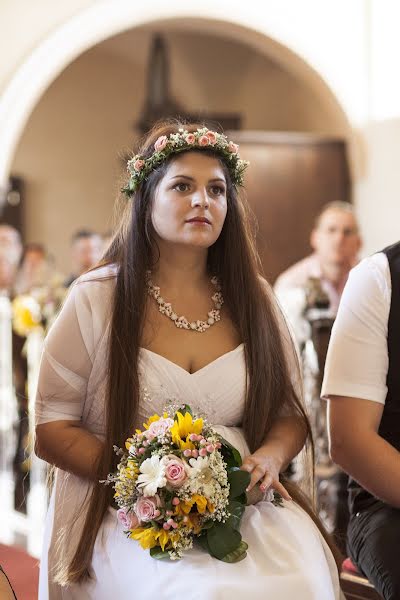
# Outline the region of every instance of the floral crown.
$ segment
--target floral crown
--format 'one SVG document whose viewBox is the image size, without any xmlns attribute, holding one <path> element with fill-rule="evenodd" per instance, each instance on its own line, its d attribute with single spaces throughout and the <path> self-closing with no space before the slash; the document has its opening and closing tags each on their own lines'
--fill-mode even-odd
<svg viewBox="0 0 400 600">
<path fill-rule="evenodd" d="M 233 184 L 237 187 L 243 185 L 243 173 L 250 162 L 240 159 L 238 152 L 239 146 L 231 141 L 223 134 L 209 130 L 205 127 L 190 133 L 181 127 L 177 133 L 172 133 L 168 136 L 162 135 L 155 141 L 153 154 L 148 159 L 136 154 L 127 162 L 127 169 L 130 176 L 127 186 L 122 191 L 129 196 L 133 194 L 141 183 L 147 180 L 151 172 L 172 155 L 192 149 L 213 149 L 220 155 L 229 170 Z"/>
</svg>

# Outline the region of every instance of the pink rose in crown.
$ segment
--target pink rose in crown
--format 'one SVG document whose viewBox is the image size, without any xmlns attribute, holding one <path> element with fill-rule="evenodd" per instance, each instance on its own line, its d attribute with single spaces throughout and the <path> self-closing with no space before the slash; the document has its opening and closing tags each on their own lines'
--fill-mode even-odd
<svg viewBox="0 0 400 600">
<path fill-rule="evenodd" d="M 140 171 L 142 169 L 144 165 L 144 161 L 141 159 L 137 159 L 134 163 L 134 167 L 135 171 Z"/>
<path fill-rule="evenodd" d="M 177 457 L 173 455 L 165 456 L 165 476 L 169 485 L 173 487 L 180 487 L 186 479 L 187 475 L 186 474 L 185 466 L 182 460 Z"/>
<path fill-rule="evenodd" d="M 168 142 L 168 140 L 167 136 L 163 135 L 158 138 L 155 143 L 154 146 L 156 152 L 160 152 L 164 149 Z"/>
<path fill-rule="evenodd" d="M 228 151 L 234 154 L 237 154 L 239 149 L 239 146 L 233 142 L 231 140 L 228 145 Z"/>
<path fill-rule="evenodd" d="M 160 504 L 160 500 L 158 496 L 150 496 L 148 497 L 139 497 L 135 505 L 135 512 L 137 517 L 140 522 L 148 522 L 156 518 L 161 514 L 158 508 Z"/>
<path fill-rule="evenodd" d="M 133 511 L 129 511 L 125 508 L 120 508 L 117 512 L 117 517 L 119 521 L 126 530 L 134 529 L 139 526 L 139 521 L 136 515 Z"/>
<path fill-rule="evenodd" d="M 192 133 L 188 133 L 185 138 L 187 143 L 190 144 L 194 144 L 195 140 L 195 135 Z"/>
<path fill-rule="evenodd" d="M 211 131 L 208 131 L 206 135 L 208 139 L 210 144 L 213 145 L 215 144 L 217 140 L 217 136 L 215 132 Z"/>
<path fill-rule="evenodd" d="M 160 419 L 151 423 L 147 431 L 143 432 L 147 438 L 151 437 L 153 438 L 157 436 L 164 436 L 167 432 L 174 424 L 174 420 L 170 418 L 160 418 Z"/>
<path fill-rule="evenodd" d="M 207 135 L 202 135 L 198 140 L 198 145 L 201 146 L 205 146 L 209 145 L 209 137 L 208 139 Z"/>
</svg>

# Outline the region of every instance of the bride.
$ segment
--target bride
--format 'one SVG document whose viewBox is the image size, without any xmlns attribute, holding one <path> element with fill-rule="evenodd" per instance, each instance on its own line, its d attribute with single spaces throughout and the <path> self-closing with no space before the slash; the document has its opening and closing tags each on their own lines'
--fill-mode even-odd
<svg viewBox="0 0 400 600">
<path fill-rule="evenodd" d="M 239 158 L 238 147 L 220 134 L 198 126 L 167 122 L 159 124 L 149 135 L 139 153 L 129 161 L 123 220 L 100 266 L 78 279 L 46 340 L 39 378 L 36 406 L 36 453 L 57 469 L 48 515 L 40 575 L 39 600 L 98 600 L 142 598 L 241 599 L 247 595 L 254 600 L 270 598 L 305 600 L 338 600 L 341 596 L 337 569 L 329 541 L 300 491 L 283 480 L 282 472 L 310 439 L 310 427 L 300 400 L 298 367 L 290 338 L 267 282 L 261 276 L 245 203 L 239 192 L 247 163 Z M 249 546 L 247 557 L 235 565 L 216 560 L 197 547 L 188 552 L 181 561 L 156 561 L 133 540 L 125 537 L 113 505 L 112 490 L 98 482 L 117 466 L 113 445 L 122 446 L 129 433 L 173 398 L 205 414 L 244 454 L 243 468 L 250 473 L 249 497 L 254 502 L 246 508 L 240 531 Z M 272 488 L 283 496 L 283 507 L 275 506 L 263 497 Z M 221 286 L 221 296 L 214 293 Z"/>
</svg>

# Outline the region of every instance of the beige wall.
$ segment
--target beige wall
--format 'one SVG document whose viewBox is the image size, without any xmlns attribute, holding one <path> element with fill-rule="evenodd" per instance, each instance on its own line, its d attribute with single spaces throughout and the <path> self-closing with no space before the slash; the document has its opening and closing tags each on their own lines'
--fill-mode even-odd
<svg viewBox="0 0 400 600">
<path fill-rule="evenodd" d="M 89 227 L 103 232 L 110 228 L 112 217 L 112 208 L 118 185 L 121 162 L 117 157 L 130 147 L 135 137 L 132 124 L 137 120 L 144 101 L 147 65 L 153 32 L 148 29 L 134 30 L 107 41 L 88 51 L 68 67 L 49 88 L 36 107 L 21 138 L 14 160 L 12 172 L 22 177 L 26 183 L 25 206 L 26 240 L 44 242 L 55 257 L 60 269 L 69 271 L 69 239 L 72 232 L 81 227 Z M 243 114 L 243 126 L 247 129 L 259 129 L 313 131 L 336 133 L 341 132 L 334 113 L 326 110 L 312 91 L 276 64 L 246 46 L 212 36 L 189 35 L 179 32 L 169 33 L 166 37 L 170 54 L 172 94 L 184 108 L 196 111 L 206 106 L 212 112 L 239 112 Z"/>
</svg>

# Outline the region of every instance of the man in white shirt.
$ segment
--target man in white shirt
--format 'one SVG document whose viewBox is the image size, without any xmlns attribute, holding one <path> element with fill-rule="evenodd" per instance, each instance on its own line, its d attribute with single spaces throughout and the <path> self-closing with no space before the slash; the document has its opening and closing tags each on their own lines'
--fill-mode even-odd
<svg viewBox="0 0 400 600">
<path fill-rule="evenodd" d="M 349 495 L 351 516 L 348 531 L 348 548 L 352 560 L 374 585 L 385 600 L 398 600 L 400 596 L 400 572 L 398 563 L 400 552 L 400 334 L 400 242 L 364 260 L 351 272 L 343 294 L 332 334 L 328 352 L 321 395 L 328 400 L 330 450 L 333 460 L 350 474 Z"/>
<path fill-rule="evenodd" d="M 331 202 L 325 206 L 316 219 L 315 224 L 310 236 L 310 244 L 314 251 L 311 255 L 298 262 L 281 274 L 275 282 L 274 289 L 280 303 L 293 328 L 296 338 L 300 345 L 308 336 L 308 329 L 302 314 L 306 304 L 306 287 L 310 278 L 319 280 L 321 288 L 329 300 L 329 307 L 332 315 L 336 315 L 343 290 L 350 270 L 358 261 L 358 255 L 361 245 L 358 223 L 352 205 L 346 202 Z"/>
</svg>

